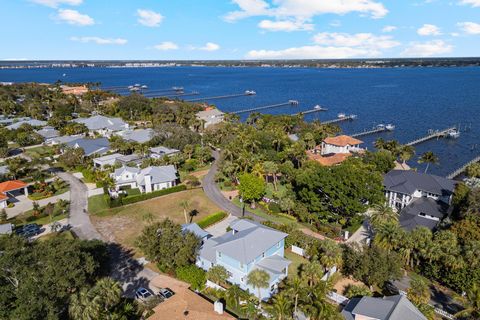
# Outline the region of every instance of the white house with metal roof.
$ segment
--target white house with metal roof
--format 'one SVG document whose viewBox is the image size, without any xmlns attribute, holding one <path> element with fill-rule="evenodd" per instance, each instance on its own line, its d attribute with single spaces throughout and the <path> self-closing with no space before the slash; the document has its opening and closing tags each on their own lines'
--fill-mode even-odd
<svg viewBox="0 0 480 320">
<path fill-rule="evenodd" d="M 107 153 L 110 149 L 110 144 L 107 138 L 87 139 L 89 138 L 77 138 L 77 139 L 67 142 L 66 145 L 73 148 L 80 148 L 84 150 L 84 155 L 86 156 L 97 155 L 95 154 L 101 155 Z"/>
<path fill-rule="evenodd" d="M 147 193 L 172 187 L 176 185 L 178 180 L 177 171 L 173 165 L 166 166 L 152 166 L 142 169 L 134 167 L 125 166 L 116 170 L 111 174 L 115 182 L 116 190 L 120 190 L 125 187 L 138 188 L 143 193 Z"/>
<path fill-rule="evenodd" d="M 172 156 L 176 154 L 180 153 L 180 150 L 169 148 L 163 146 L 160 146 L 156 147 L 150 148 L 150 157 L 154 159 L 161 159 L 166 156 Z"/>
<path fill-rule="evenodd" d="M 242 289 L 250 292 L 258 297 L 258 289 L 247 284 L 247 280 L 248 274 L 254 270 L 258 269 L 266 271 L 270 277 L 268 288 L 262 288 L 260 294 L 262 299 L 267 299 L 277 291 L 278 285 L 288 274 L 288 267 L 291 262 L 284 258 L 284 242 L 288 234 L 279 231 L 249 220 L 242 219 L 234 222 L 230 225 L 232 230 L 219 237 L 210 238 L 204 242 L 199 252 L 196 263 L 197 266 L 207 271 L 214 265 L 219 265 L 224 267 L 228 271 L 229 277 L 227 280 L 231 283 L 239 285 Z"/>
<path fill-rule="evenodd" d="M 79 123 L 85 124 L 91 134 L 98 134 L 107 137 L 111 137 L 112 133 L 128 129 L 129 125 L 120 118 L 116 118 L 99 115 L 97 115 L 87 118 L 81 118 L 75 119 L 72 121 Z"/>
<path fill-rule="evenodd" d="M 145 143 L 149 141 L 153 138 L 154 134 L 154 130 L 150 128 L 146 128 L 148 129 L 127 130 L 117 132 L 116 135 L 117 135 L 123 138 L 124 140 L 139 143 Z"/>
<path fill-rule="evenodd" d="M 47 122 L 35 119 L 31 119 L 27 120 L 23 120 L 16 122 L 12 123 L 12 124 L 7 126 L 6 129 L 11 130 L 15 130 L 19 128 L 24 124 L 29 125 L 33 127 L 42 127 L 48 124 L 47 123 Z"/>
<path fill-rule="evenodd" d="M 104 156 L 98 157 L 93 159 L 94 168 L 99 169 L 103 169 L 107 166 L 114 166 L 116 162 L 117 159 L 122 157 L 124 155 L 117 153 L 112 153 L 114 154 L 109 154 Z"/>
</svg>

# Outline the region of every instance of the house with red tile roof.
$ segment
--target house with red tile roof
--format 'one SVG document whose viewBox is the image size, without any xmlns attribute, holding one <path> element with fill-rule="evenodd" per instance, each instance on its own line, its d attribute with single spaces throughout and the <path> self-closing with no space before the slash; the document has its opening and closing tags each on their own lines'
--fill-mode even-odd
<svg viewBox="0 0 480 320">
<path fill-rule="evenodd" d="M 312 150 L 307 151 L 307 155 L 309 159 L 317 162 L 324 166 L 331 166 L 340 164 L 355 153 L 360 153 L 365 150 L 359 147 L 364 142 L 362 141 L 346 135 L 341 135 L 334 137 L 329 137 L 325 138 L 321 145 Z"/>
<path fill-rule="evenodd" d="M 10 198 L 14 198 L 16 194 L 23 189 L 23 193 L 27 196 L 28 196 L 28 184 L 25 183 L 19 180 L 9 180 L 11 181 L 7 181 L 0 183 L 0 208 L 6 208 L 8 204 L 9 203 L 7 203 Z"/>
</svg>

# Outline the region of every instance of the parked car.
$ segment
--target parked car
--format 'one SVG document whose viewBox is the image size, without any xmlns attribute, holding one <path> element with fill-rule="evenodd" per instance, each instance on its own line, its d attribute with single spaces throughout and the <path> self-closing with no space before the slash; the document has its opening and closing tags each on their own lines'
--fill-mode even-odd
<svg viewBox="0 0 480 320">
<path fill-rule="evenodd" d="M 144 301 L 153 296 L 154 296 L 153 292 L 148 289 L 142 287 L 138 289 L 137 290 L 135 294 L 136 299 L 138 299 Z"/>
<path fill-rule="evenodd" d="M 167 299 L 173 296 L 174 295 L 173 291 L 169 290 L 171 289 L 165 288 L 161 288 L 163 289 L 160 289 L 158 294 L 165 299 Z"/>
<path fill-rule="evenodd" d="M 16 228 L 15 231 L 16 234 L 24 237 L 28 238 L 32 237 L 41 233 L 42 231 L 39 225 L 34 223 L 35 224 L 29 224 L 22 226 Z"/>
</svg>

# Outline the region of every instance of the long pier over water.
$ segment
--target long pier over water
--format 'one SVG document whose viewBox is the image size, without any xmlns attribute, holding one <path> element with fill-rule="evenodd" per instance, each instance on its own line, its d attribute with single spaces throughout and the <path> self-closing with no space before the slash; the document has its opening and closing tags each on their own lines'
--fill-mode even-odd
<svg viewBox="0 0 480 320">
<path fill-rule="evenodd" d="M 253 96 L 253 94 L 247 93 L 242 93 L 238 94 L 234 94 L 218 96 L 209 97 L 190 99 L 184 101 L 193 102 L 200 101 L 204 101 L 218 99 L 222 99 L 238 97 L 245 96 Z"/>
<path fill-rule="evenodd" d="M 442 130 L 438 130 L 431 132 L 429 132 L 429 134 L 423 137 L 417 139 L 406 144 L 406 145 L 411 146 L 436 138 L 438 139 L 439 138 L 444 137 L 451 132 L 457 129 L 456 127 L 452 127 Z"/>
<path fill-rule="evenodd" d="M 349 120 L 353 120 L 357 118 L 357 116 L 355 115 L 347 115 L 343 117 L 339 117 L 336 119 L 329 120 L 321 122 L 323 124 L 331 124 L 340 122 Z"/>
<path fill-rule="evenodd" d="M 246 109 L 235 111 L 230 113 L 237 114 L 248 113 L 273 108 L 289 105 L 295 106 L 298 105 L 298 101 L 294 100 L 288 100 L 290 101 L 271 105 L 257 107 Z"/>
<path fill-rule="evenodd" d="M 353 137 L 359 137 L 368 135 L 388 131 L 385 127 L 379 127 L 374 129 L 362 132 L 356 133 L 349 136 Z"/>
<path fill-rule="evenodd" d="M 469 166 L 475 163 L 480 162 L 480 155 L 478 156 L 451 173 L 447 176 L 448 179 L 452 179 L 458 176 L 466 170 L 468 166 Z"/>
</svg>

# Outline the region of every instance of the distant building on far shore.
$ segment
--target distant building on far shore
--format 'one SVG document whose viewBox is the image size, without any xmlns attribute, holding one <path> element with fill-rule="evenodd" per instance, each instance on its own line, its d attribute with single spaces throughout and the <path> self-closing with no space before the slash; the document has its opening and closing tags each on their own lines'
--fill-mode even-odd
<svg viewBox="0 0 480 320">
<path fill-rule="evenodd" d="M 76 96 L 80 96 L 88 92 L 88 88 L 85 86 L 73 86 L 63 85 L 59 87 L 61 88 L 61 89 L 64 94 L 72 94 Z"/>
</svg>

